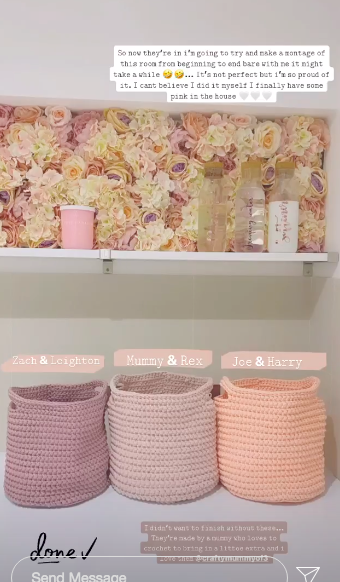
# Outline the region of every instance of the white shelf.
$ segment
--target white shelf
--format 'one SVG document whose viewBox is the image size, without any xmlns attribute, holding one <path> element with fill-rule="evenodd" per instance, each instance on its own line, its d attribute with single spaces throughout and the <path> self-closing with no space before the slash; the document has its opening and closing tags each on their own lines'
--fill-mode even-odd
<svg viewBox="0 0 340 582">
<path fill-rule="evenodd" d="M 113 274 L 205 275 L 303 275 L 303 265 L 313 265 L 313 273 L 320 276 L 331 276 L 338 262 L 338 253 L 298 253 L 294 254 L 278 253 L 208 253 L 174 252 L 125 251 L 97 250 L 35 249 L 29 248 L 2 248 L 0 252 L 0 272 L 5 273 L 103 273 L 103 267 L 108 267 Z"/>
</svg>

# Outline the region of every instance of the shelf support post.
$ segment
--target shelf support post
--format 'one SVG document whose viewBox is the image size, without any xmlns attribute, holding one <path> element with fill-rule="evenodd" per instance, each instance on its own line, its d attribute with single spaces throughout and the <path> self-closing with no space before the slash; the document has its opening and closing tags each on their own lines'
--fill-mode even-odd
<svg viewBox="0 0 340 582">
<path fill-rule="evenodd" d="M 110 259 L 103 259 L 103 274 L 113 274 L 113 261 Z"/>
<path fill-rule="evenodd" d="M 313 263 L 309 262 L 304 262 L 303 265 L 303 276 L 306 277 L 313 277 Z"/>
</svg>

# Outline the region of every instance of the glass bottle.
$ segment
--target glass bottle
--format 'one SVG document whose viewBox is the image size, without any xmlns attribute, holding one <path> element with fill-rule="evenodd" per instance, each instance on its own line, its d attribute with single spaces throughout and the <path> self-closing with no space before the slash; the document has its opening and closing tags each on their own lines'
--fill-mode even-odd
<svg viewBox="0 0 340 582">
<path fill-rule="evenodd" d="M 274 188 L 269 201 L 268 245 L 269 252 L 278 253 L 296 253 L 298 248 L 299 203 L 299 187 L 298 182 L 294 175 L 295 171 L 295 166 L 294 162 L 288 161 L 276 163 L 276 178 Z"/>
<path fill-rule="evenodd" d="M 226 248 L 227 210 L 227 206 L 229 195 L 229 190 L 223 176 L 223 163 L 217 162 L 212 162 L 204 164 L 204 171 L 205 175 L 204 180 L 199 197 L 198 224 L 198 238 L 197 247 L 199 252 L 224 252 Z"/>
<path fill-rule="evenodd" d="M 262 187 L 261 172 L 261 162 L 252 160 L 241 164 L 242 180 L 241 185 L 236 193 L 235 210 L 235 252 L 263 252 L 264 248 L 265 216 L 265 194 Z"/>
</svg>

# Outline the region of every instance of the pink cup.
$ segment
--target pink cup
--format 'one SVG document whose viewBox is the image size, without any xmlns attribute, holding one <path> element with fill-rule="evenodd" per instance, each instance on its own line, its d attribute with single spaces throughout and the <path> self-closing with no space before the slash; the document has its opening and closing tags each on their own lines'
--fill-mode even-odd
<svg viewBox="0 0 340 582">
<path fill-rule="evenodd" d="M 61 215 L 62 237 L 62 244 L 64 249 L 93 249 L 94 229 L 94 218 L 95 208 L 87 206 L 80 206 L 66 205 L 60 207 Z"/>
</svg>

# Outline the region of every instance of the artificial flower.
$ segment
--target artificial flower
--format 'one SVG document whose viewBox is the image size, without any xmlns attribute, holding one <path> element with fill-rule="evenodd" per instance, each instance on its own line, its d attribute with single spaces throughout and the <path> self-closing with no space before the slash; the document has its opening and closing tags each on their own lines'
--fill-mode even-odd
<svg viewBox="0 0 340 582">
<path fill-rule="evenodd" d="M 12 122 L 13 118 L 13 107 L 6 105 L 0 105 L 0 131 L 7 129 L 10 123 Z"/>
<path fill-rule="evenodd" d="M 132 183 L 132 176 L 125 163 L 123 162 L 110 162 L 105 165 L 105 173 L 110 180 L 112 180 L 113 185 L 116 182 L 119 186 L 123 184 L 124 185 Z"/>
<path fill-rule="evenodd" d="M 234 124 L 237 128 L 241 128 L 244 129 L 249 128 L 253 129 L 256 125 L 257 121 L 256 117 L 251 115 L 234 115 L 234 114 L 229 116 L 229 118 L 230 122 Z"/>
<path fill-rule="evenodd" d="M 65 180 L 75 182 L 80 180 L 84 175 L 86 164 L 83 158 L 79 156 L 74 155 L 66 159 L 62 164 L 62 173 Z"/>
<path fill-rule="evenodd" d="M 330 141 L 329 130 L 326 121 L 306 116 L 293 116 L 273 121 L 258 121 L 253 115 L 187 113 L 176 121 L 165 112 L 140 109 L 132 113 L 122 109 L 110 108 L 103 112 L 88 111 L 73 115 L 67 108 L 55 106 L 42 109 L 36 106 L 0 107 L 0 215 L 4 226 L 0 233 L 1 244 L 45 248 L 55 248 L 61 245 L 60 205 L 69 204 L 90 205 L 97 209 L 95 224 L 95 247 L 128 250 L 196 251 L 198 231 L 198 201 L 204 178 L 204 162 L 222 161 L 224 170 L 223 184 L 228 191 L 227 214 L 227 251 L 233 251 L 235 243 L 235 196 L 241 180 L 241 162 L 256 157 L 262 161 L 262 186 L 267 193 L 274 187 L 275 167 L 278 160 L 293 160 L 296 165 L 295 175 L 300 202 L 299 250 L 319 252 L 324 248 L 325 226 L 325 204 L 328 191 L 327 176 L 323 168 L 323 158 Z M 267 198 L 266 221 L 268 212 Z"/>
<path fill-rule="evenodd" d="M 130 124 L 134 116 L 125 110 L 119 109 L 106 109 L 104 112 L 104 116 L 107 121 L 111 123 L 118 134 L 123 134 L 130 131 Z"/>
<path fill-rule="evenodd" d="M 22 123 L 29 123 L 34 124 L 37 120 L 42 114 L 41 108 L 36 106 L 19 106 L 14 108 L 14 118 L 15 122 Z"/>
<path fill-rule="evenodd" d="M 0 219 L 0 247 L 2 247 L 6 246 L 7 242 L 8 235 L 6 231 L 2 229 L 2 222 Z"/>
<path fill-rule="evenodd" d="M 330 141 L 330 131 L 328 126 L 323 119 L 314 119 L 308 127 L 308 131 L 315 137 L 317 137 L 318 141 L 318 151 L 322 152 L 321 151 L 329 149 Z"/>
<path fill-rule="evenodd" d="M 85 176 L 86 178 L 91 175 L 100 176 L 104 174 L 105 166 L 105 165 L 104 161 L 98 158 L 99 159 L 94 159 L 88 162 L 85 171 Z"/>
<path fill-rule="evenodd" d="M 202 137 L 207 131 L 209 123 L 208 122 L 208 118 L 204 115 L 200 113 L 188 113 L 182 116 L 183 126 L 187 133 L 193 140 L 198 141 L 200 137 Z"/>
<path fill-rule="evenodd" d="M 169 228 L 166 228 L 164 222 L 160 221 L 152 222 L 146 225 L 145 228 L 138 227 L 137 232 L 137 237 L 138 241 L 136 246 L 136 250 L 153 251 L 160 250 L 161 247 L 167 245 L 169 241 L 173 238 L 174 234 L 173 230 Z"/>
<path fill-rule="evenodd" d="M 255 148 L 255 152 L 259 157 L 268 158 L 272 157 L 276 152 L 280 145 L 282 128 L 276 123 L 271 121 L 263 122 L 256 126 L 254 134 Z"/>
<path fill-rule="evenodd" d="M 45 114 L 49 123 L 55 127 L 61 127 L 67 125 L 71 119 L 72 115 L 71 111 L 67 108 L 63 106 L 48 106 L 45 110 Z"/>
<path fill-rule="evenodd" d="M 73 130 L 74 138 L 79 144 L 87 142 L 95 133 L 98 126 L 97 123 L 101 117 L 100 113 L 93 111 L 85 112 L 74 117 L 73 120 Z"/>
<path fill-rule="evenodd" d="M 6 234 L 6 247 L 17 247 L 19 242 L 19 224 L 14 220 L 6 219 L 2 219 L 2 228 L 0 234 L 0 240 L 1 238 L 1 234 Z M 0 246 L 3 246 L 0 241 Z"/>
<path fill-rule="evenodd" d="M 84 151 L 91 161 L 96 158 L 107 159 L 117 159 L 117 155 L 115 155 L 121 148 L 122 144 L 118 135 L 112 124 L 105 121 L 102 121 L 97 124 L 97 132 L 84 143 L 86 144 L 82 144 L 82 149 L 78 151 Z"/>
</svg>

